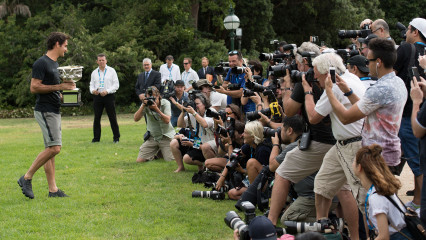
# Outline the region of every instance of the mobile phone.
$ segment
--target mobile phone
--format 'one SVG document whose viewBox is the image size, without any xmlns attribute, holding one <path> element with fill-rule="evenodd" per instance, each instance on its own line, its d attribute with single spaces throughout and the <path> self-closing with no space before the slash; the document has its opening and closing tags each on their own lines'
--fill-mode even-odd
<svg viewBox="0 0 426 240">
<path fill-rule="evenodd" d="M 412 69 L 412 75 L 417 78 L 415 79 L 418 81 L 420 81 L 420 77 L 417 67 L 412 67 L 411 71 Z"/>
<path fill-rule="evenodd" d="M 331 80 L 334 84 L 336 82 L 335 67 L 330 67 L 329 70 L 329 72 L 331 76 Z"/>
</svg>

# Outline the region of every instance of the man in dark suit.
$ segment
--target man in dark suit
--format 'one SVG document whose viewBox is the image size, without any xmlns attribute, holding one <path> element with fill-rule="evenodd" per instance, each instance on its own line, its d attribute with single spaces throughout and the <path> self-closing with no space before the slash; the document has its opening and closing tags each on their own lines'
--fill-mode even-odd
<svg viewBox="0 0 426 240">
<path fill-rule="evenodd" d="M 137 82 L 136 81 L 135 89 L 136 93 L 141 101 L 145 98 L 145 92 L 147 88 L 151 86 L 155 86 L 157 89 L 161 89 L 161 75 L 158 71 L 152 70 L 152 64 L 151 59 L 147 58 L 146 57 L 143 61 L 143 68 L 146 71 L 138 75 Z"/>
<path fill-rule="evenodd" d="M 204 57 L 202 59 L 202 68 L 197 71 L 197 73 L 200 79 L 206 79 L 214 85 L 216 81 L 217 80 L 216 75 L 214 72 L 214 68 L 210 66 L 208 66 L 209 62 L 208 58 Z"/>
</svg>

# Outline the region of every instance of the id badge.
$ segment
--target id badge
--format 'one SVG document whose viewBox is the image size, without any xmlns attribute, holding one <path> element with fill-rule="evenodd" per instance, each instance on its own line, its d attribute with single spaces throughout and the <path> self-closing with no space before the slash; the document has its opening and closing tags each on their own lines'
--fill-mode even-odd
<svg viewBox="0 0 426 240">
<path fill-rule="evenodd" d="M 197 137 L 194 138 L 193 148 L 195 149 L 199 149 L 201 144 L 201 139 Z"/>
</svg>

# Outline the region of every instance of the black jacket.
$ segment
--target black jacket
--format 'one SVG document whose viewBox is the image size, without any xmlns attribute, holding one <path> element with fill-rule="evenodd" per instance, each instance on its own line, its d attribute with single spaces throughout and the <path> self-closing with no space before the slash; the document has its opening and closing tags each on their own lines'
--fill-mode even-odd
<svg viewBox="0 0 426 240">
<path fill-rule="evenodd" d="M 151 70 L 151 72 L 149 75 L 147 81 L 145 78 L 145 72 L 142 72 L 142 73 L 138 75 L 137 80 L 135 87 L 136 94 L 139 96 L 140 94 L 145 93 L 146 89 L 151 86 L 155 86 L 159 91 L 161 88 L 161 74 L 158 72 L 154 70 Z"/>
</svg>

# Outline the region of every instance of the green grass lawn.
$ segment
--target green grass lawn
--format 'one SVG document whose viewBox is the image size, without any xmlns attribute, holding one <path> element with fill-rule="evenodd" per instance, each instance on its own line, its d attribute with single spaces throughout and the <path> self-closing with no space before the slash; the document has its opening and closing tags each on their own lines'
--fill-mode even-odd
<svg viewBox="0 0 426 240">
<path fill-rule="evenodd" d="M 186 166 L 187 171 L 182 173 L 173 173 L 177 166 L 175 162 L 167 162 L 162 159 L 140 164 L 135 162 L 145 129 L 145 125 L 143 120 L 138 123 L 133 123 L 133 114 L 118 115 L 121 135 L 120 144 L 113 144 L 112 133 L 105 113 L 102 122 L 102 137 L 100 143 L 91 144 L 93 116 L 77 117 L 62 117 L 62 137 L 63 145 L 61 153 L 56 157 L 56 180 L 58 187 L 65 191 L 69 198 L 48 198 L 48 189 L 43 167 L 33 177 L 33 189 L 36 199 L 30 200 L 23 195 L 17 183 L 18 178 L 26 172 L 38 153 L 44 148 L 41 131 L 35 119 L 0 119 L 0 239 L 232 239 L 232 230 L 227 227 L 223 220 L 227 211 L 234 210 L 235 202 L 230 200 L 216 201 L 209 199 L 191 198 L 192 190 L 207 190 L 201 185 L 191 184 L 191 177 L 196 170 L 196 166 Z"/>
</svg>

